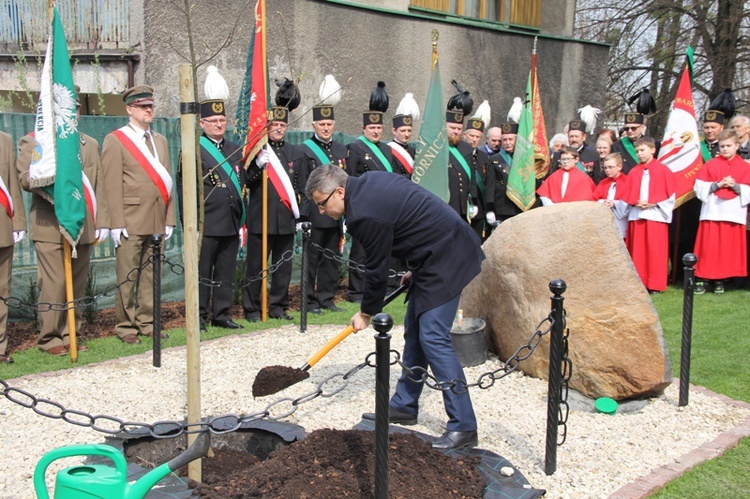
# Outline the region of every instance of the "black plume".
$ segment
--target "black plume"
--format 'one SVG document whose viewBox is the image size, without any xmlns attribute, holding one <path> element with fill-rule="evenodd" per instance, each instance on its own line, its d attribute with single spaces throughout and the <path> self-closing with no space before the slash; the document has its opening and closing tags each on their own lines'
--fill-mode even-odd
<svg viewBox="0 0 750 499">
<path fill-rule="evenodd" d="M 468 90 L 463 89 L 456 80 L 451 80 L 451 82 L 458 92 L 458 93 L 449 99 L 447 107 L 448 110 L 458 109 L 463 110 L 464 114 L 468 116 L 473 111 L 473 101 Z"/>
<path fill-rule="evenodd" d="M 378 111 L 384 113 L 387 111 L 389 104 L 389 97 L 385 89 L 386 84 L 382 81 L 378 81 L 376 86 L 373 90 L 370 97 L 369 108 L 370 111 Z"/>
<path fill-rule="evenodd" d="M 709 108 L 711 110 L 721 111 L 723 113 L 726 120 L 730 119 L 735 115 L 736 107 L 736 101 L 734 96 L 733 96 L 731 88 L 727 88 L 721 93 L 710 103 Z"/>
<path fill-rule="evenodd" d="M 275 80 L 275 84 L 279 87 L 275 96 L 275 101 L 277 106 L 286 108 L 291 111 L 297 108 L 301 101 L 301 97 L 299 89 L 295 83 L 287 78 L 283 78 L 283 80 L 277 79 Z"/>
<path fill-rule="evenodd" d="M 631 105 L 636 101 L 636 111 L 641 114 L 646 115 L 652 114 L 656 112 L 656 104 L 647 87 L 644 87 L 641 91 L 634 95 L 628 100 L 628 104 Z"/>
</svg>

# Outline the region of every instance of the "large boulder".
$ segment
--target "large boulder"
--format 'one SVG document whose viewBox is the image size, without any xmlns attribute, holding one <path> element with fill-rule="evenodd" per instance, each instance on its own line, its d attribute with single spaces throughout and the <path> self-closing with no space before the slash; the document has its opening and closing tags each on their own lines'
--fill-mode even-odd
<svg viewBox="0 0 750 499">
<path fill-rule="evenodd" d="M 617 400 L 646 397 L 662 393 L 672 380 L 671 366 L 658 316 L 647 291 L 640 281 L 609 209 L 596 202 L 575 202 L 534 209 L 508 220 L 498 227 L 483 246 L 486 256 L 482 271 L 463 292 L 460 305 L 464 317 L 480 317 L 487 321 L 489 344 L 502 360 L 506 360 L 522 345 L 526 345 L 540 321 L 550 315 L 550 281 L 561 278 L 568 285 L 563 295 L 569 331 L 569 354 L 574 368 L 570 387 L 592 397 L 610 397 Z M 549 335 L 546 335 L 530 358 L 520 363 L 519 368 L 532 376 L 547 379 L 549 360 Z"/>
</svg>

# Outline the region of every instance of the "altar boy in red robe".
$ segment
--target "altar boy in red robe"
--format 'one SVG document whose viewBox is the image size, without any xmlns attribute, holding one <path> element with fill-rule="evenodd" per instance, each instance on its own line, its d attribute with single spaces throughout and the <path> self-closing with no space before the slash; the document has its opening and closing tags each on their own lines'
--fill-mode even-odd
<svg viewBox="0 0 750 499">
<path fill-rule="evenodd" d="M 748 203 L 750 203 L 750 164 L 737 155 L 740 146 L 737 134 L 732 130 L 724 130 L 718 136 L 719 156 L 708 161 L 698 173 L 694 188 L 697 197 L 703 202 L 694 251 L 698 259 L 695 269 L 696 277 L 700 279 L 696 285 L 696 294 L 702 294 L 705 290 L 704 280 L 714 280 L 714 293 L 722 294 L 724 290 L 722 279 L 747 276 L 747 263 L 746 220 Z"/>
<path fill-rule="evenodd" d="M 627 176 L 624 188 L 617 195 L 617 199 L 629 204 L 629 222 L 626 243 L 637 272 L 642 282 L 650 293 L 666 291 L 668 272 L 668 229 L 675 203 L 675 181 L 673 172 L 666 166 L 654 158 L 656 147 L 654 139 L 649 137 L 642 137 L 636 141 L 635 148 L 639 163 Z"/>
<path fill-rule="evenodd" d="M 560 156 L 560 162 L 561 168 L 557 170 L 544 181 L 537 191 L 544 206 L 565 202 L 581 201 L 590 200 L 596 186 L 589 176 L 575 167 L 579 157 L 578 150 L 572 147 L 565 147 Z"/>
<path fill-rule="evenodd" d="M 628 224 L 628 212 L 629 205 L 621 201 L 615 201 L 618 191 L 623 191 L 626 179 L 626 175 L 622 173 L 623 165 L 623 161 L 622 156 L 618 153 L 611 153 L 604 158 L 602 168 L 606 176 L 596 187 L 592 195 L 592 200 L 602 203 L 609 207 L 612 211 L 618 228 L 623 239 L 626 239 Z"/>
</svg>

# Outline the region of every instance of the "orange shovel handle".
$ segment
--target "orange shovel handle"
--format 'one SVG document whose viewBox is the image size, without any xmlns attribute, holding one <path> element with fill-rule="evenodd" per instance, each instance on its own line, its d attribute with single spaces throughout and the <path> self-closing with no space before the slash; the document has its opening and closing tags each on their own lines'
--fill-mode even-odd
<svg viewBox="0 0 750 499">
<path fill-rule="evenodd" d="M 353 326 L 349 326 L 344 329 L 333 338 L 322 348 L 309 359 L 306 364 L 306 370 L 313 366 L 327 354 L 331 350 L 342 341 L 352 333 L 354 332 Z"/>
</svg>

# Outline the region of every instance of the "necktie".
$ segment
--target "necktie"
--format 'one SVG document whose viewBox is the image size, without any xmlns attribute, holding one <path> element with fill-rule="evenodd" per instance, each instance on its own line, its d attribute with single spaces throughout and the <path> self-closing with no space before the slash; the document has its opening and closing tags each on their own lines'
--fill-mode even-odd
<svg viewBox="0 0 750 499">
<path fill-rule="evenodd" d="M 147 148 L 154 157 L 155 153 L 153 145 L 151 140 L 151 136 L 149 132 L 148 131 L 144 133 L 144 140 Z"/>
</svg>

